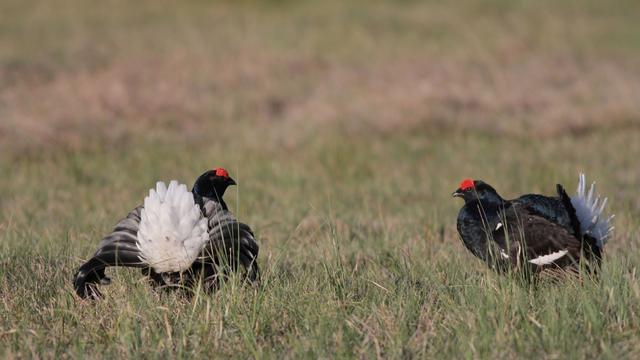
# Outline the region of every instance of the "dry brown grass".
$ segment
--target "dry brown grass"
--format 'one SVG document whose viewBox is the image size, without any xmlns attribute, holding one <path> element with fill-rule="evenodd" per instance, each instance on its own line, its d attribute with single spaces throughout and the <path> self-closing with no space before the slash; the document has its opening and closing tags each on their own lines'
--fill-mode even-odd
<svg viewBox="0 0 640 360">
<path fill-rule="evenodd" d="M 122 19 L 116 6 L 102 16 L 89 10 L 84 21 L 59 31 L 69 33 L 69 42 L 59 49 L 53 43 L 42 43 L 43 51 L 32 50 L 23 54 L 4 49 L 0 64 L 0 139 L 5 149 L 24 150 L 54 146 L 78 149 L 97 142 L 113 146 L 142 136 L 183 137 L 197 141 L 202 133 L 216 132 L 234 122 L 248 123 L 286 142 L 296 142 L 322 128 L 340 128 L 360 132 L 370 129 L 391 132 L 421 129 L 543 136 L 587 132 L 606 127 L 637 126 L 640 120 L 640 73 L 633 70 L 639 61 L 638 52 L 616 49 L 604 51 L 597 41 L 627 29 L 627 24 L 610 21 L 621 18 L 574 4 L 549 11 L 536 6 L 504 6 L 504 12 L 470 15 L 477 4 L 464 7 L 412 3 L 401 6 L 376 2 L 367 15 L 355 15 L 358 4 L 250 7 L 223 3 L 163 9 L 146 2 Z M 57 10 L 43 4 L 17 6 L 39 26 L 77 18 L 87 8 L 72 1 L 70 6 Z M 39 29 L 16 24 L 19 36 L 31 41 Z"/>
</svg>

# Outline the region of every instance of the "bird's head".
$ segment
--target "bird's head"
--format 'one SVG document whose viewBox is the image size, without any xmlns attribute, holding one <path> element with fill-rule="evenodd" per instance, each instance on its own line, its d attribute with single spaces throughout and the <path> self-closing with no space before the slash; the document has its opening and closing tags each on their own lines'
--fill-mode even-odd
<svg viewBox="0 0 640 360">
<path fill-rule="evenodd" d="M 452 195 L 454 197 L 461 197 L 467 203 L 475 201 L 490 201 L 501 202 L 502 199 L 495 189 L 481 180 L 465 179 L 461 183 L 459 187 Z"/>
<path fill-rule="evenodd" d="M 193 192 L 198 195 L 204 197 L 221 200 L 228 186 L 236 185 L 236 182 L 230 177 L 228 171 L 220 167 L 208 171 L 199 176 L 193 187 Z"/>
</svg>

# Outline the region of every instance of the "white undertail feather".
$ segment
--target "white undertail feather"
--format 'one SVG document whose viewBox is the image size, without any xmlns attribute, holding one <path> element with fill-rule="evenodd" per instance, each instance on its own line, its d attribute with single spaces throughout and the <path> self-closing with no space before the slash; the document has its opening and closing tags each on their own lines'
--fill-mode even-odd
<svg viewBox="0 0 640 360">
<path fill-rule="evenodd" d="M 566 255 L 569 252 L 566 250 L 562 250 L 546 255 L 537 257 L 537 258 L 530 260 L 529 261 L 529 262 L 540 266 L 550 264 Z"/>
<path fill-rule="evenodd" d="M 614 227 L 610 224 L 615 215 L 607 216 L 604 213 L 604 209 L 607 203 L 607 197 L 601 200 L 601 196 L 596 193 L 595 182 L 592 183 L 588 192 L 586 190 L 586 177 L 582 172 L 580 175 L 576 196 L 571 198 L 571 202 L 576 211 L 576 215 L 580 223 L 581 231 L 582 235 L 591 235 L 596 239 L 598 247 L 602 248 L 611 236 Z"/>
<path fill-rule="evenodd" d="M 196 259 L 209 238 L 207 220 L 194 200 L 193 195 L 184 184 L 179 184 L 174 179 L 167 188 L 164 182 L 157 182 L 155 189 L 150 189 L 149 194 L 144 201 L 144 206 L 141 212 L 141 219 L 137 236 L 137 246 L 141 253 L 140 258 L 157 272 L 179 272 L 188 269 Z"/>
</svg>

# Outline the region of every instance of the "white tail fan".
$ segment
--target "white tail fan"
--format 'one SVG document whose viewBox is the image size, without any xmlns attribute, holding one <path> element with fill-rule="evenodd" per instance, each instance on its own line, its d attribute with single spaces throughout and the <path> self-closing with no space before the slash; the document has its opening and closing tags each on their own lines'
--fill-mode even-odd
<svg viewBox="0 0 640 360">
<path fill-rule="evenodd" d="M 155 189 L 150 189 L 149 194 L 144 201 L 139 229 L 137 235 L 137 246 L 141 253 L 140 259 L 148 264 L 158 273 L 183 271 L 189 268 L 196 259 L 209 238 L 207 220 L 194 200 L 192 193 L 188 191 L 186 185 L 180 184 L 175 180 L 170 182 L 168 189 L 164 182 L 157 182 Z"/>
<path fill-rule="evenodd" d="M 576 211 L 576 215 L 580 223 L 581 231 L 582 235 L 588 235 L 592 236 L 596 239 L 598 247 L 602 248 L 611 236 L 614 227 L 610 224 L 615 215 L 605 216 L 604 209 L 607 203 L 607 198 L 601 199 L 600 195 L 596 193 L 595 182 L 592 183 L 588 193 L 586 191 L 586 176 L 581 172 L 579 180 L 576 196 L 571 198 L 571 202 Z"/>
</svg>

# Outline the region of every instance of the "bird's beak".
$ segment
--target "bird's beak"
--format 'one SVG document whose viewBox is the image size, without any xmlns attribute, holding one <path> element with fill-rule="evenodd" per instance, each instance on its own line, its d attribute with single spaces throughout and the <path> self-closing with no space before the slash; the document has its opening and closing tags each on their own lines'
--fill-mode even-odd
<svg viewBox="0 0 640 360">
<path fill-rule="evenodd" d="M 458 189 L 452 193 L 452 197 L 464 197 L 464 195 L 462 191 L 460 190 L 462 189 Z"/>
<path fill-rule="evenodd" d="M 229 176 L 227 180 L 228 186 L 237 185 L 237 182 L 236 184 L 235 180 L 230 177 Z"/>
</svg>

